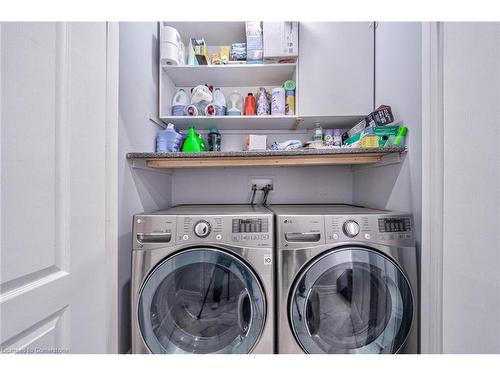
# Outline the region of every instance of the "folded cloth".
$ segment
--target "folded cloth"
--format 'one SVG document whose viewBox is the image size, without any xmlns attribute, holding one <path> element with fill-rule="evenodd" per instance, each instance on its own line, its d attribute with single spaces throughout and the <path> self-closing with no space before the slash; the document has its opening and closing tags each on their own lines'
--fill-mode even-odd
<svg viewBox="0 0 500 375">
<path fill-rule="evenodd" d="M 289 141 L 282 142 L 280 143 L 275 141 L 271 146 L 271 150 L 290 150 L 297 149 L 302 147 L 302 142 L 298 140 L 287 140 Z"/>
</svg>

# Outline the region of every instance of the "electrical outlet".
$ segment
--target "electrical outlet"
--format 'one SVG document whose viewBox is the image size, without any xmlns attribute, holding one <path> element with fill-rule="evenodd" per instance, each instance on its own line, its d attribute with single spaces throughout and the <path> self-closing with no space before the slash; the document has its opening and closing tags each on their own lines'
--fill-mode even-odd
<svg viewBox="0 0 500 375">
<path fill-rule="evenodd" d="M 262 189 L 268 185 L 272 186 L 271 187 L 270 191 L 272 192 L 274 189 L 274 178 L 272 177 L 250 177 L 249 180 L 249 190 L 251 190 L 253 185 L 256 185 L 258 191 Z"/>
</svg>

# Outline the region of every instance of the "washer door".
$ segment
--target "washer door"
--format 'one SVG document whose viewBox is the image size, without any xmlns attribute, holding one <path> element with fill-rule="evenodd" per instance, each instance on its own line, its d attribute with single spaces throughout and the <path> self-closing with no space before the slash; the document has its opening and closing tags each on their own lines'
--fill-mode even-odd
<svg viewBox="0 0 500 375">
<path fill-rule="evenodd" d="M 225 251 L 207 248 L 200 248 L 181 252 L 168 258 L 153 270 L 142 287 L 138 307 L 138 315 L 140 330 L 144 341 L 152 353 L 249 353 L 257 343 L 265 323 L 266 309 L 264 293 L 256 276 L 241 260 Z"/>
<path fill-rule="evenodd" d="M 413 301 L 410 286 L 402 271 L 388 258 L 374 251 L 362 248 L 346 248 L 339 250 L 333 250 L 312 262 L 298 277 L 290 297 L 289 314 L 293 331 L 297 340 L 306 353 L 396 353 L 405 341 L 411 327 L 413 316 Z"/>
</svg>

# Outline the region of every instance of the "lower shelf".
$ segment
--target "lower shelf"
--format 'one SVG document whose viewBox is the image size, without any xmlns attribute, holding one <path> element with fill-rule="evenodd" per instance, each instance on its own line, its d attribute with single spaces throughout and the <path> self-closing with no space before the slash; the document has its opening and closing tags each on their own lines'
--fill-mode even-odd
<svg viewBox="0 0 500 375">
<path fill-rule="evenodd" d="M 385 155 L 394 154 L 399 154 L 406 152 L 406 148 L 396 148 L 349 149 L 317 150 L 277 151 L 247 152 L 212 152 L 190 153 L 127 153 L 127 159 L 144 161 L 147 168 L 161 169 L 180 168 L 205 168 L 228 167 L 287 166 L 310 166 L 371 164 L 380 162 Z"/>
</svg>

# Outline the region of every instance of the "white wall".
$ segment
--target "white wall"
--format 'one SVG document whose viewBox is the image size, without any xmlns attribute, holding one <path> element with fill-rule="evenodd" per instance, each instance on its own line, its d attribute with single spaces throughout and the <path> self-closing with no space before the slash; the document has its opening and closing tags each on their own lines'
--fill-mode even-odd
<svg viewBox="0 0 500 375">
<path fill-rule="evenodd" d="M 173 175 L 172 192 L 172 204 L 241 203 L 248 203 L 250 199 L 250 177 L 270 177 L 274 179 L 275 190 L 269 195 L 268 204 L 289 203 L 352 203 L 352 177 L 350 167 L 342 166 L 337 167 L 263 168 L 235 168 L 184 170 L 176 170 Z M 261 195 L 256 195 L 256 202 L 260 202 Z"/>
<path fill-rule="evenodd" d="M 375 168 L 365 168 L 354 173 L 353 184 L 353 201 L 357 204 L 384 209 L 399 210 L 413 213 L 415 220 L 415 230 L 417 242 L 420 243 L 421 229 L 421 183 L 422 179 L 421 124 L 421 23 L 399 22 L 401 23 L 383 22 L 378 24 L 376 31 L 376 84 L 375 97 L 376 107 L 386 104 L 391 106 L 396 121 L 402 121 L 409 129 L 407 137 L 407 146 L 409 150 L 402 163 Z"/>
<path fill-rule="evenodd" d="M 444 23 L 444 220 L 443 277 L 443 352 L 448 353 L 500 353 L 500 150 L 498 141 L 500 135 L 500 23 Z"/>
<path fill-rule="evenodd" d="M 132 229 L 132 214 L 164 208 L 170 205 L 170 196 L 171 180 L 169 175 L 131 168 L 125 157 L 126 152 L 154 151 L 154 139 L 159 127 L 149 120 L 149 114 L 157 114 L 157 76 L 158 72 L 157 55 L 157 24 L 153 22 L 146 23 L 120 23 L 120 48 L 119 61 L 120 65 L 119 112 L 119 148 L 118 152 L 119 168 L 119 213 L 119 253 L 118 257 L 120 326 L 119 330 L 120 344 L 120 352 L 127 352 L 130 347 L 130 293 Z"/>
</svg>

